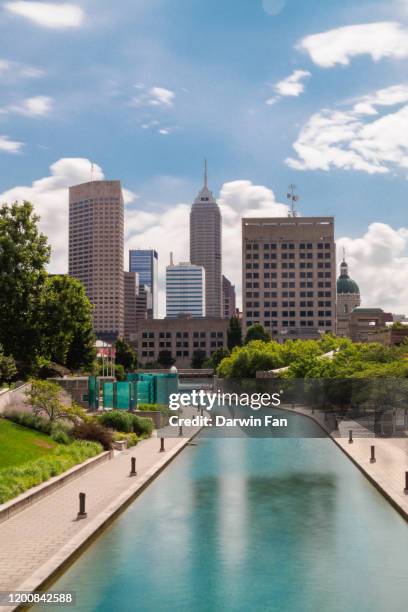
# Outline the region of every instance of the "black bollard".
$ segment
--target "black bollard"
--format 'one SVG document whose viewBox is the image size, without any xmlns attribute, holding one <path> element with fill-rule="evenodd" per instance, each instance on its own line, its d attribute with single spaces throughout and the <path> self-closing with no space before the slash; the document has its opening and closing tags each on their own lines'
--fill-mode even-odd
<svg viewBox="0 0 408 612">
<path fill-rule="evenodd" d="M 79 494 L 79 513 L 78 511 L 77 519 L 83 519 L 87 517 L 86 508 L 86 494 L 82 492 L 80 493 Z"/>
<path fill-rule="evenodd" d="M 135 476 L 137 475 L 136 468 L 136 459 L 137 458 L 133 457 L 131 459 L 131 467 L 130 476 Z"/>
<path fill-rule="evenodd" d="M 160 452 L 165 452 L 164 443 L 164 437 L 161 437 L 160 440 L 161 444 L 160 442 Z"/>
<path fill-rule="evenodd" d="M 339 423 L 337 418 L 335 418 L 335 425 L 334 429 L 338 431 L 339 429 Z"/>
<path fill-rule="evenodd" d="M 371 452 L 370 463 L 374 463 L 376 462 L 375 453 L 375 446 L 373 445 L 371 445 Z"/>
<path fill-rule="evenodd" d="M 181 424 L 179 427 L 179 437 L 182 437 L 183 435 L 183 428 Z"/>
<path fill-rule="evenodd" d="M 349 430 L 349 437 L 348 441 L 349 443 L 353 443 L 353 441 L 352 430 Z"/>
<path fill-rule="evenodd" d="M 202 417 L 203 415 L 203 408 L 201 408 L 200 413 Z"/>
<path fill-rule="evenodd" d="M 405 474 L 405 485 L 404 492 L 407 496 L 408 494 L 408 471 L 406 471 Z"/>
</svg>

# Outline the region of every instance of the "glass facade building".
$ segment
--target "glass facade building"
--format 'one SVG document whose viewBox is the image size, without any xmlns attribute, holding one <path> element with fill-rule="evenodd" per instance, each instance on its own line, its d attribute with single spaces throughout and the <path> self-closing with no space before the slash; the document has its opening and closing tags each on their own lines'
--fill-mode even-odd
<svg viewBox="0 0 408 612">
<path fill-rule="evenodd" d="M 157 251 L 150 249 L 145 250 L 141 249 L 134 249 L 129 251 L 129 271 L 138 273 L 140 286 L 146 285 L 150 289 L 152 296 L 152 306 L 148 313 L 149 318 L 158 318 L 158 255 Z"/>
</svg>

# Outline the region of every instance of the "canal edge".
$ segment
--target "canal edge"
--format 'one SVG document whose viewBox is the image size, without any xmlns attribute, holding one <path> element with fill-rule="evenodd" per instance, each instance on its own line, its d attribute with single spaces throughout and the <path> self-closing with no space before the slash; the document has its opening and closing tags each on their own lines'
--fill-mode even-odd
<svg viewBox="0 0 408 612">
<path fill-rule="evenodd" d="M 370 482 L 387 500 L 406 522 L 408 522 L 408 514 L 406 511 L 382 486 L 347 450 L 347 449 L 342 446 L 316 418 L 314 415 L 301 412 L 291 408 L 279 406 L 278 409 L 294 414 L 300 415 L 310 419 L 319 426 L 321 430 L 325 433 L 327 437 L 331 439 L 336 445 L 351 461 Z"/>
</svg>

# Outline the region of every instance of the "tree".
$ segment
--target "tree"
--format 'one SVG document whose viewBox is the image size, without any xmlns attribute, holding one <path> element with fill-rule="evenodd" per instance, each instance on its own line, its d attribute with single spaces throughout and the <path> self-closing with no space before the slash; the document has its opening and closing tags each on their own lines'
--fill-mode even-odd
<svg viewBox="0 0 408 612">
<path fill-rule="evenodd" d="M 73 402 L 69 405 L 64 404 L 62 400 L 62 390 L 60 386 L 54 382 L 43 380 L 30 380 L 30 387 L 26 392 L 26 403 L 31 407 L 34 414 L 41 416 L 46 416 L 52 422 L 62 419 L 67 419 L 76 422 L 86 420 L 86 414 L 82 407 Z"/>
<path fill-rule="evenodd" d="M 92 319 L 92 306 L 86 294 L 85 289 L 81 282 L 67 275 L 58 275 L 48 277 L 44 285 L 41 306 L 41 332 L 43 351 L 44 356 L 52 361 L 67 366 L 70 370 L 91 369 L 96 356 L 95 341 Z"/>
<path fill-rule="evenodd" d="M 8 383 L 17 375 L 17 370 L 14 359 L 13 357 L 5 355 L 2 347 L 0 344 L 0 384 L 4 383 L 4 382 Z"/>
<path fill-rule="evenodd" d="M 29 202 L 15 203 L 10 205 L 4 204 L 0 207 L 0 341 L 7 355 L 12 355 L 22 371 L 32 371 L 36 364 L 41 348 L 41 334 L 38 315 L 42 292 L 47 276 L 45 268 L 50 259 L 50 248 L 47 243 L 47 238 L 38 229 L 39 217 L 34 214 L 33 207 Z"/>
<path fill-rule="evenodd" d="M 191 363 L 191 367 L 194 369 L 201 369 L 206 359 L 206 353 L 203 349 L 198 349 L 193 352 L 192 362 Z"/>
<path fill-rule="evenodd" d="M 227 345 L 230 352 L 236 346 L 242 346 L 242 328 L 240 320 L 236 316 L 232 316 L 229 321 L 229 325 L 227 331 Z"/>
<path fill-rule="evenodd" d="M 256 323 L 248 328 L 244 343 L 247 344 L 252 341 L 256 340 L 260 340 L 264 342 L 269 342 L 271 339 L 270 335 L 264 328 L 261 324 Z"/>
<path fill-rule="evenodd" d="M 172 355 L 171 351 L 167 350 L 164 350 L 159 352 L 158 359 L 158 363 L 164 368 L 170 368 L 175 362 L 175 360 Z"/>
<path fill-rule="evenodd" d="M 226 358 L 229 357 L 230 353 L 229 350 L 223 347 L 219 347 L 212 353 L 211 357 L 207 360 L 206 361 L 206 367 L 216 370 L 221 361 Z"/>
<path fill-rule="evenodd" d="M 127 372 L 135 370 L 137 367 L 137 354 L 129 344 L 122 339 L 119 338 L 115 343 L 116 355 L 115 359 L 116 363 L 122 365 L 125 371 Z"/>
</svg>

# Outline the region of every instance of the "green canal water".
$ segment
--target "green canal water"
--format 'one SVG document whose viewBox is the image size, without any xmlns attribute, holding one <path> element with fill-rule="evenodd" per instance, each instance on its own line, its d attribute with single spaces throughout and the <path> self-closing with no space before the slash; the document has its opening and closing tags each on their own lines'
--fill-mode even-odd
<svg viewBox="0 0 408 612">
<path fill-rule="evenodd" d="M 123 611 L 160 612 L 264 611 L 279 612 L 404 612 L 408 609 L 408 529 L 404 521 L 331 440 L 319 438 L 214 438 L 202 436 L 196 439 L 199 445 L 187 447 L 173 462 L 84 553 L 50 589 L 76 592 L 76 604 L 66 610 L 109 612 Z M 317 425 L 299 415 L 294 415 L 289 422 L 301 434 L 310 435 Z"/>
</svg>

